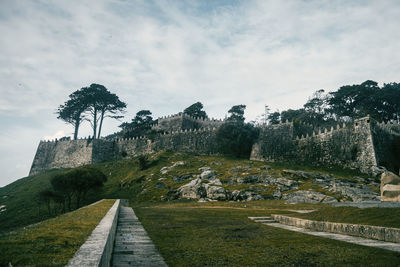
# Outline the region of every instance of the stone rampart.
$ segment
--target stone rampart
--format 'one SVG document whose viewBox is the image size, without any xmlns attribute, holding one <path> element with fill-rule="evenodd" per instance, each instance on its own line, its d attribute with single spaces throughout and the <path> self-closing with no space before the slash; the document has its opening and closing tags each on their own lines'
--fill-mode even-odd
<svg viewBox="0 0 400 267">
<path fill-rule="evenodd" d="M 399 129 L 396 124 L 380 124 L 366 116 L 365 118 L 355 120 L 353 124 L 345 125 L 339 125 L 326 129 L 310 132 L 310 127 L 301 126 L 290 123 L 283 123 L 267 127 L 262 130 L 259 140 L 254 144 L 251 156 L 252 160 L 264 160 L 268 161 L 281 160 L 295 160 L 299 162 L 326 165 L 336 165 L 358 169 L 363 172 L 368 173 L 373 166 L 383 166 L 398 173 L 400 161 L 399 158 L 400 152 L 396 152 L 396 143 L 400 143 L 397 131 Z M 300 132 L 306 133 L 298 136 Z"/>
<path fill-rule="evenodd" d="M 93 143 L 91 140 L 81 139 L 80 140 L 58 141 L 40 141 L 38 148 L 31 167 L 29 175 L 33 175 L 41 172 L 45 170 L 56 168 L 72 168 L 92 163 L 92 157 Z"/>
<path fill-rule="evenodd" d="M 136 138 L 110 140 L 98 139 L 94 140 L 88 139 L 57 141 L 40 141 L 29 175 L 33 175 L 49 169 L 60 168 L 72 168 L 88 164 L 92 164 L 106 160 L 127 157 L 133 157 L 163 150 L 168 150 L 189 152 L 193 152 L 201 154 L 212 154 L 217 153 L 216 142 L 216 128 L 206 128 L 202 129 L 172 131 L 172 132 L 158 135 L 153 138 L 142 137 Z"/>
<path fill-rule="evenodd" d="M 290 160 L 298 162 L 325 165 L 335 165 L 358 169 L 368 174 L 372 166 L 383 166 L 394 172 L 399 174 L 400 162 L 400 127 L 398 123 L 379 123 L 367 117 L 355 121 L 348 125 L 338 125 L 329 129 L 315 129 L 313 125 L 288 122 L 264 127 L 261 131 L 258 141 L 254 144 L 250 159 L 255 160 L 275 161 Z M 216 143 L 216 129 L 224 122 L 221 120 L 194 118 L 183 113 L 158 119 L 158 123 L 152 127 L 164 133 L 149 137 L 107 140 L 103 139 L 89 140 L 91 139 L 57 141 L 49 142 L 41 141 L 31 168 L 30 175 L 54 168 L 71 168 L 115 158 L 130 157 L 166 150 L 193 152 L 204 154 L 213 154 L 218 153 Z"/>
<path fill-rule="evenodd" d="M 157 119 L 157 123 L 152 126 L 152 129 L 159 130 L 167 132 L 183 130 L 191 130 L 205 128 L 215 128 L 220 126 L 224 121 L 212 118 L 205 118 L 193 117 L 183 113 L 178 113 L 178 114 L 162 117 Z"/>
</svg>

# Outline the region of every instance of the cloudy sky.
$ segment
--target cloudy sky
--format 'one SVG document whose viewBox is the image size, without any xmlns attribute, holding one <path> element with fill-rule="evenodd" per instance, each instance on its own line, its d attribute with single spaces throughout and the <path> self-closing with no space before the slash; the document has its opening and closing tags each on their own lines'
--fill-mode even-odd
<svg viewBox="0 0 400 267">
<path fill-rule="evenodd" d="M 327 1 L 209 0 L 188 1 L 146 0 L 131 1 L 117 0 L 111 1 L 97 0 L 89 1 L 1 0 L 0 5 L 0 169 L 0 187 L 28 174 L 39 141 L 72 134 L 73 128 L 56 119 L 55 110 L 73 91 L 93 83 L 103 84 L 128 104 L 126 120 L 130 120 L 140 109 L 150 109 L 155 117 L 177 113 L 194 102 L 201 101 L 210 117 L 223 118 L 230 107 L 236 104 L 247 104 L 246 116 L 249 121 L 261 114 L 266 103 L 273 111 L 301 107 L 314 91 L 323 88 L 328 91 L 337 90 L 341 85 L 360 83 L 370 78 L 381 83 L 400 82 L 400 0 Z M 109 120 L 104 125 L 104 134 L 115 132 L 121 122 Z M 88 126 L 83 126 L 79 135 L 87 137 L 90 133 Z"/>
</svg>

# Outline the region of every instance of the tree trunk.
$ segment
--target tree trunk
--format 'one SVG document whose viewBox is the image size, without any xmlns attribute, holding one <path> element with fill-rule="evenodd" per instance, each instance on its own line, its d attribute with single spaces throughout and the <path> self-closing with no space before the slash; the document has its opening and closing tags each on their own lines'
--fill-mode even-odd
<svg viewBox="0 0 400 267">
<path fill-rule="evenodd" d="M 77 140 L 78 136 L 78 132 L 80 124 L 80 120 L 76 120 L 75 123 L 74 136 L 74 140 Z"/>
<path fill-rule="evenodd" d="M 101 113 L 100 124 L 99 125 L 98 138 L 99 140 L 101 133 L 102 125 L 104 117 L 104 115 L 105 111 L 102 111 Z"/>
<path fill-rule="evenodd" d="M 93 118 L 93 139 L 96 139 L 97 125 L 97 111 L 98 110 L 94 109 Z"/>
</svg>

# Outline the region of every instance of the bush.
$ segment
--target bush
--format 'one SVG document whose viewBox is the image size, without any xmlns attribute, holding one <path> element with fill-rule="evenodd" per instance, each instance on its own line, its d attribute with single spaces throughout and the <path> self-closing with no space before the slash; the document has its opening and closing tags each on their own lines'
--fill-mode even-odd
<svg viewBox="0 0 400 267">
<path fill-rule="evenodd" d="M 138 162 L 139 168 L 140 170 L 144 170 L 148 168 L 150 164 L 148 159 L 146 155 L 140 155 L 138 158 Z"/>
<path fill-rule="evenodd" d="M 102 187 L 107 178 L 101 171 L 93 167 L 85 166 L 67 171 L 66 173 L 54 176 L 51 180 L 52 186 L 57 195 L 63 196 L 67 201 L 69 211 L 71 208 L 71 201 L 72 197 L 75 197 L 76 203 L 76 208 L 80 208 L 79 207 L 81 203 L 86 197 L 86 195 L 90 190 Z"/>
<path fill-rule="evenodd" d="M 251 151 L 252 147 L 254 143 L 258 137 L 259 131 L 252 124 L 240 122 L 227 122 L 220 126 L 217 132 L 217 141 L 218 149 L 221 153 L 231 155 L 238 157 L 249 158 Z"/>
</svg>

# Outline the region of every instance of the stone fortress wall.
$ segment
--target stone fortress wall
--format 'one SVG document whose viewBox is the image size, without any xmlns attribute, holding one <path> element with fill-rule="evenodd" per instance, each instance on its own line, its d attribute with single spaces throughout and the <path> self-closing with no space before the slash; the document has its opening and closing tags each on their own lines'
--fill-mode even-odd
<svg viewBox="0 0 400 267">
<path fill-rule="evenodd" d="M 223 122 L 216 120 L 210 120 L 192 119 L 192 124 L 201 128 L 172 130 L 171 129 L 178 129 L 178 125 L 187 125 L 191 117 L 185 116 L 177 115 L 166 118 L 167 122 L 171 122 L 172 127 L 168 128 L 163 118 L 158 120 L 161 124 L 165 133 L 157 135 L 153 138 L 142 137 L 136 138 L 117 138 L 112 140 L 102 139 L 87 139 L 56 141 L 40 141 L 29 175 L 33 175 L 49 169 L 60 168 L 72 168 L 84 165 L 91 164 L 114 158 L 133 157 L 160 151 L 165 150 L 192 152 L 203 154 L 215 154 L 218 152 L 216 146 L 216 127 L 209 127 L 213 125 L 218 126 Z M 154 126 L 159 128 L 159 125 Z"/>
<path fill-rule="evenodd" d="M 262 129 L 259 139 L 254 145 L 251 155 L 252 160 L 280 161 L 285 160 L 294 160 L 297 162 L 305 162 L 323 165 L 337 165 L 350 168 L 357 169 L 368 174 L 372 167 L 383 166 L 397 173 L 399 172 L 400 164 L 400 151 L 395 151 L 396 147 L 399 148 L 400 140 L 400 127 L 398 123 L 379 123 L 369 117 L 365 117 L 354 121 L 354 123 L 347 125 L 337 125 L 335 128 L 314 130 L 311 125 L 297 125 L 291 122 L 282 123 L 277 125 L 271 125 Z"/>
<path fill-rule="evenodd" d="M 311 125 L 288 122 L 275 125 L 269 125 L 261 129 L 260 137 L 253 147 L 251 155 L 251 160 L 265 160 L 269 161 L 292 160 L 317 164 L 330 165 L 337 165 L 351 168 L 355 168 L 367 173 L 374 166 L 384 166 L 398 173 L 400 165 L 399 153 L 392 149 L 396 143 L 400 143 L 400 125 L 396 123 L 378 123 L 374 120 L 367 117 L 356 120 L 353 124 L 345 125 L 338 125 L 334 128 L 317 130 Z M 170 116 L 159 118 L 153 129 L 165 132 L 150 138 L 145 137 L 125 139 L 115 139 L 111 140 L 101 139 L 92 140 L 87 139 L 60 141 L 40 141 L 29 175 L 33 175 L 48 169 L 57 168 L 71 168 L 83 165 L 95 163 L 114 158 L 132 157 L 165 150 L 192 152 L 203 154 L 217 154 L 216 137 L 216 129 L 224 122 L 220 120 L 194 118 L 184 114 L 179 114 Z"/>
<path fill-rule="evenodd" d="M 193 117 L 183 113 L 178 113 L 178 114 L 162 117 L 157 119 L 157 123 L 153 125 L 152 129 L 157 130 L 165 131 L 167 132 L 185 130 L 191 130 L 205 128 L 216 128 L 220 126 L 224 121 L 212 118 L 203 118 Z"/>
</svg>

